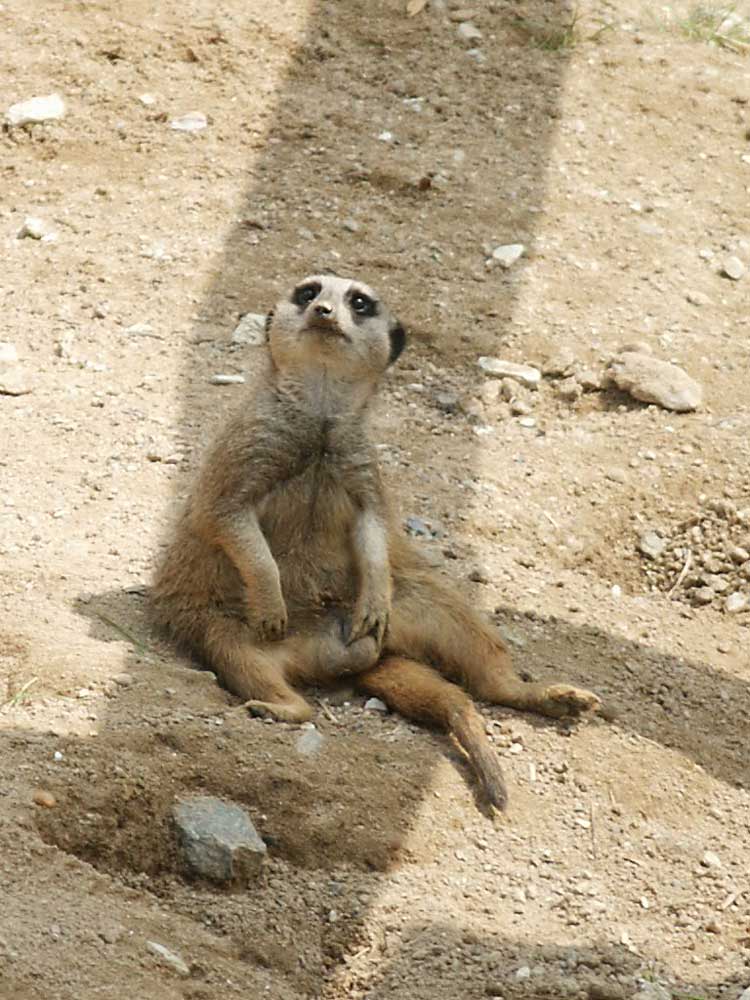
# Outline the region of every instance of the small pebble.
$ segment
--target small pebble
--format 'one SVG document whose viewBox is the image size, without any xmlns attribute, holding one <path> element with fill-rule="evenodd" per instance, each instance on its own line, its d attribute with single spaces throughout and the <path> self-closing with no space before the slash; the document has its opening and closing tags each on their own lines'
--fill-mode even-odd
<svg viewBox="0 0 750 1000">
<path fill-rule="evenodd" d="M 231 343 L 250 346 L 261 346 L 267 342 L 266 323 L 267 317 L 263 314 L 248 313 L 243 315 L 232 333 Z"/>
<path fill-rule="evenodd" d="M 201 112 L 194 111 L 170 121 L 170 129 L 185 132 L 195 132 L 200 131 L 206 128 L 208 123 L 206 115 Z"/>
<path fill-rule="evenodd" d="M 724 605 L 725 611 L 730 614 L 735 614 L 746 609 L 748 605 L 748 597 L 744 594 L 738 591 L 736 591 L 727 596 Z"/>
<path fill-rule="evenodd" d="M 312 756 L 318 753 L 324 744 L 325 739 L 322 733 L 315 728 L 304 730 L 297 740 L 295 745 L 297 752 L 305 756 Z"/>
<path fill-rule="evenodd" d="M 57 801 L 54 795 L 50 792 L 43 789 L 39 789 L 33 793 L 33 801 L 35 804 L 48 809 L 53 809 L 57 805 Z"/>
<path fill-rule="evenodd" d="M 737 256 L 731 256 L 727 258 L 722 266 L 722 274 L 727 277 L 735 281 L 739 281 L 744 276 L 746 268 L 742 261 Z"/>
<path fill-rule="evenodd" d="M 493 249 L 488 262 L 490 265 L 497 264 L 504 269 L 508 269 L 522 257 L 525 251 L 525 246 L 522 244 L 511 244 L 497 247 Z"/>
<path fill-rule="evenodd" d="M 241 384 L 245 383 L 245 376 L 238 374 L 220 374 L 222 373 L 213 375 L 210 379 L 211 384 L 220 386 L 227 385 Z"/>
<path fill-rule="evenodd" d="M 34 240 L 51 239 L 54 234 L 46 222 L 40 218 L 35 216 L 29 216 L 24 219 L 23 224 L 17 234 L 18 239 L 29 238 Z"/>
<path fill-rule="evenodd" d="M 11 364 L 17 362 L 18 358 L 17 350 L 14 343 L 9 342 L 0 342 L 0 363 L 7 364 Z"/>
<path fill-rule="evenodd" d="M 190 969 L 181 957 L 176 953 L 171 951 L 161 944 L 151 941 L 146 941 L 147 949 L 161 959 L 164 964 L 172 968 L 180 975 L 184 977 L 190 976 Z"/>
<path fill-rule="evenodd" d="M 479 357 L 477 364 L 485 374 L 501 378 L 510 378 L 530 387 L 536 387 L 541 379 L 541 373 L 538 368 L 492 357 Z"/>
<path fill-rule="evenodd" d="M 464 21 L 458 25 L 457 32 L 460 38 L 465 41 L 469 41 L 473 42 L 482 39 L 482 32 L 477 26 L 470 21 Z"/>
<path fill-rule="evenodd" d="M 378 698 L 374 697 L 366 699 L 364 706 L 365 711 L 380 713 L 388 713 L 388 706 Z"/>
<path fill-rule="evenodd" d="M 61 118 L 65 115 L 66 109 L 65 103 L 58 93 L 34 98 L 14 104 L 6 110 L 5 116 L 7 124 L 12 127 L 44 122 Z"/>
</svg>

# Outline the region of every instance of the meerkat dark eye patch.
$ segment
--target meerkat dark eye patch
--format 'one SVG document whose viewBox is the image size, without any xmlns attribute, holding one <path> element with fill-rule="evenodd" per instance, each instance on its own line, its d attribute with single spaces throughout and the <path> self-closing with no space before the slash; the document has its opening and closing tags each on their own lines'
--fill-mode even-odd
<svg viewBox="0 0 750 1000">
<path fill-rule="evenodd" d="M 292 294 L 292 302 L 299 307 L 302 308 L 314 300 L 320 294 L 321 288 L 321 284 L 317 282 L 314 282 L 297 287 Z"/>
<path fill-rule="evenodd" d="M 390 345 L 389 365 L 394 363 L 403 351 L 406 344 L 406 332 L 402 326 L 398 324 L 389 331 Z"/>
<path fill-rule="evenodd" d="M 363 317 L 371 317 L 377 314 L 377 303 L 365 293 L 356 291 L 351 294 L 350 303 L 353 312 L 357 315 Z"/>
</svg>

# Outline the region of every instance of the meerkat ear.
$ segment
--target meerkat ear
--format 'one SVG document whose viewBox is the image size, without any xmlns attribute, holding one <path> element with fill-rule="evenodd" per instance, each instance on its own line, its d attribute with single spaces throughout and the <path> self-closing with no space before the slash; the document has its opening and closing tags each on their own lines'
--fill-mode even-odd
<svg viewBox="0 0 750 1000">
<path fill-rule="evenodd" d="M 275 310 L 271 309 L 266 316 L 264 326 L 267 341 L 269 338 L 269 333 Z"/>
<path fill-rule="evenodd" d="M 389 330 L 390 346 L 389 365 L 392 365 L 398 358 L 406 346 L 406 333 L 403 327 L 398 323 Z"/>
</svg>

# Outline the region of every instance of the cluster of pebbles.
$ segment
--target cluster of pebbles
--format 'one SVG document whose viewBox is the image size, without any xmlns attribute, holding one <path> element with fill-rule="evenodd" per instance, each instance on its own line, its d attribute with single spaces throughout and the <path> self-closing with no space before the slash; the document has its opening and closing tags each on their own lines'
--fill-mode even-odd
<svg viewBox="0 0 750 1000">
<path fill-rule="evenodd" d="M 653 589 L 665 591 L 695 606 L 714 606 L 730 614 L 739 615 L 750 624 L 750 498 L 744 507 L 729 499 L 706 500 L 698 512 L 669 531 L 649 529 L 642 532 L 637 546 L 644 559 L 645 574 Z"/>
</svg>

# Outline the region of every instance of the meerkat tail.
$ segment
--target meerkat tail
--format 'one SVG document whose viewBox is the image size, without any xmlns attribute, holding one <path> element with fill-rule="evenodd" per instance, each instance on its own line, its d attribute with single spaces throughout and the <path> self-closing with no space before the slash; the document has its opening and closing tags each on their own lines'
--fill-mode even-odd
<svg viewBox="0 0 750 1000">
<path fill-rule="evenodd" d="M 461 689 L 430 667 L 416 661 L 395 656 L 388 656 L 376 666 L 355 677 L 357 689 L 382 699 L 391 709 L 412 720 L 435 725 L 449 732 L 468 757 L 491 805 L 500 811 L 506 807 L 507 793 L 504 778 L 498 759 L 486 736 L 483 719 L 469 696 Z"/>
</svg>

